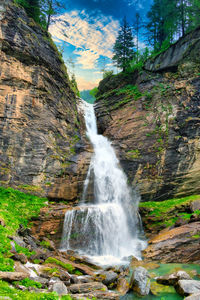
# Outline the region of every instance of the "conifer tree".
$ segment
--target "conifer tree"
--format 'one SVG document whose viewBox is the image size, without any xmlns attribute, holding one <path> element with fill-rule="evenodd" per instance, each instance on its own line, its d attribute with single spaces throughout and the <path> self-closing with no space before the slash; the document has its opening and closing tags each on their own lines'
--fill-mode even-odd
<svg viewBox="0 0 200 300">
<path fill-rule="evenodd" d="M 132 33 L 131 28 L 128 23 L 125 17 L 124 16 L 123 22 L 118 33 L 118 35 L 113 49 L 114 55 L 112 59 L 116 64 L 117 66 L 123 70 L 123 72 L 126 71 L 128 66 L 129 66 L 130 61 L 133 59 L 134 55 L 133 48 L 134 46 Z"/>
</svg>

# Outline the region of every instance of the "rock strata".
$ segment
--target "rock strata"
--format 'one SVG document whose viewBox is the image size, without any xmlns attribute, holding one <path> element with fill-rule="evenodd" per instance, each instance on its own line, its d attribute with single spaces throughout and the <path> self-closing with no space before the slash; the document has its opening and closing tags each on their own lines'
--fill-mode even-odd
<svg viewBox="0 0 200 300">
<path fill-rule="evenodd" d="M 81 138 L 81 119 L 77 110 L 77 99 L 71 88 L 65 65 L 49 34 L 43 30 L 32 19 L 28 18 L 24 10 L 9 0 L 2 3 L 2 10 L 0 22 L 0 53 L 1 61 L 0 84 L 0 185 L 12 186 L 25 191 L 55 199 L 75 200 L 80 194 L 88 165 L 88 161 L 91 154 L 85 150 L 85 144 Z"/>
<path fill-rule="evenodd" d="M 200 99 L 199 93 L 200 85 L 200 61 L 199 56 L 200 28 L 197 28 L 163 53 L 157 56 L 155 64 L 168 63 L 171 67 L 174 63 L 171 52 L 176 53 L 176 69 L 157 69 L 157 73 L 148 71 L 154 67 L 127 75 L 125 79 L 122 74 L 104 79 L 99 86 L 99 93 L 95 109 L 100 132 L 111 139 L 120 160 L 122 166 L 125 171 L 132 186 L 138 185 L 143 201 L 158 201 L 200 193 L 199 181 L 200 177 L 199 134 L 200 115 L 199 111 Z M 147 60 L 145 67 L 152 64 L 152 60 Z M 184 51 L 186 43 L 188 51 L 186 58 Z M 165 54 L 167 56 L 166 60 L 162 61 Z"/>
</svg>

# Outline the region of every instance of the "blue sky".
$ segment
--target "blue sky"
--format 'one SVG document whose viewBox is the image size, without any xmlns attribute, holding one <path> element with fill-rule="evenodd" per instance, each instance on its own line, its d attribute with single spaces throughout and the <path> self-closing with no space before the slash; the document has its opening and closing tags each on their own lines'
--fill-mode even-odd
<svg viewBox="0 0 200 300">
<path fill-rule="evenodd" d="M 121 21 L 125 15 L 130 24 L 133 22 L 136 11 L 138 11 L 143 19 L 144 20 L 147 12 L 153 0 L 67 0 L 66 9 L 60 14 L 55 17 L 54 21 L 50 27 L 50 31 L 57 46 L 63 50 L 63 56 L 70 73 L 74 72 L 78 83 L 79 90 L 90 89 L 98 85 L 98 81 L 102 79 L 102 74 L 101 69 L 106 66 L 106 69 L 110 70 L 113 69 L 112 60 L 113 53 L 112 52 L 113 47 L 120 25 Z M 140 41 L 140 47 L 145 46 L 142 38 Z M 74 63 L 74 68 L 70 61 L 71 59 Z"/>
</svg>

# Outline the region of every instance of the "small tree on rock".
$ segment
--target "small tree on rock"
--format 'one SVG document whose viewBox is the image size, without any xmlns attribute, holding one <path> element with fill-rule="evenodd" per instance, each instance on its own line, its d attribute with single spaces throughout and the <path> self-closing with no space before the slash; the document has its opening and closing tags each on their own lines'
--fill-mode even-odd
<svg viewBox="0 0 200 300">
<path fill-rule="evenodd" d="M 133 48 L 134 46 L 132 33 L 131 28 L 128 23 L 125 17 L 124 17 L 122 26 L 121 26 L 113 49 L 114 55 L 112 59 L 116 63 L 117 67 L 121 68 L 124 71 L 122 72 L 126 71 L 130 63 L 134 56 Z"/>
</svg>

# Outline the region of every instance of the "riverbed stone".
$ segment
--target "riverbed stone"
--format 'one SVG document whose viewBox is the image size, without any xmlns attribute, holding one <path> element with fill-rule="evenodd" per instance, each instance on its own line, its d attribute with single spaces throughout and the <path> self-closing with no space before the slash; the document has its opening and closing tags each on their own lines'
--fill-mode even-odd
<svg viewBox="0 0 200 300">
<path fill-rule="evenodd" d="M 117 288 L 116 286 L 117 291 L 121 294 L 119 295 L 125 295 L 129 290 L 130 286 L 129 285 L 129 281 L 128 283 L 127 279 L 123 278 L 119 278 L 117 284 Z"/>
<path fill-rule="evenodd" d="M 200 199 L 198 200 L 194 200 L 196 201 L 191 202 L 190 207 L 191 211 L 193 212 L 197 210 L 200 210 Z"/>
<path fill-rule="evenodd" d="M 179 280 L 175 286 L 176 291 L 181 295 L 184 296 L 186 296 L 197 293 L 200 293 L 200 281 L 194 280 Z"/>
<path fill-rule="evenodd" d="M 19 272 L 4 272 L 0 271 L 0 279 L 10 282 L 15 281 L 19 281 L 25 279 L 27 277 L 27 273 Z"/>
<path fill-rule="evenodd" d="M 145 268 L 141 267 L 137 267 L 133 272 L 130 282 L 130 288 L 138 294 L 142 296 L 148 295 L 150 291 L 150 281 L 148 272 Z"/>
<path fill-rule="evenodd" d="M 92 282 L 90 283 L 74 284 L 69 287 L 69 291 L 74 294 L 81 293 L 87 293 L 88 291 L 92 291 L 91 292 L 96 290 L 107 291 L 107 287 L 103 284 L 99 282 Z"/>
<path fill-rule="evenodd" d="M 81 294 L 75 294 L 71 295 L 72 299 L 83 300 L 93 299 L 106 300 L 118 300 L 120 299 L 120 295 L 114 292 L 106 291 L 93 291 L 93 292 Z"/>
<path fill-rule="evenodd" d="M 110 271 L 103 271 L 101 272 L 100 272 L 95 276 L 96 280 L 100 281 L 107 286 L 111 287 L 112 284 L 112 288 L 114 286 L 116 281 L 118 277 L 118 274 L 114 273 L 116 272 Z"/>
<path fill-rule="evenodd" d="M 181 270 L 177 272 L 169 275 L 159 276 L 161 277 L 156 278 L 157 283 L 170 286 L 171 284 L 172 286 L 175 285 L 178 281 L 179 280 L 192 280 L 192 279 L 187 272 Z"/>
<path fill-rule="evenodd" d="M 58 278 L 55 278 L 55 277 L 51 279 L 49 283 L 49 289 L 47 289 L 51 292 L 56 292 L 59 296 L 63 295 L 67 295 L 68 294 L 68 290 L 65 284 Z"/>
<path fill-rule="evenodd" d="M 192 295 L 185 298 L 184 300 L 199 300 L 200 298 L 200 292 L 198 293 L 192 294 Z"/>
</svg>

